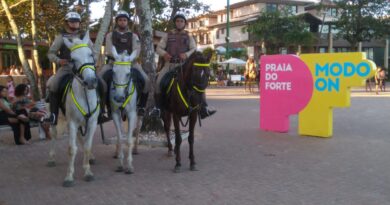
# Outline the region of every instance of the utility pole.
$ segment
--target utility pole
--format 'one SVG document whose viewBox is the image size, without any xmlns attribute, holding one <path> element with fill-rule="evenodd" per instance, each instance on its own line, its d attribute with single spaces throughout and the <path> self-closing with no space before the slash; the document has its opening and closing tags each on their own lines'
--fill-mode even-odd
<svg viewBox="0 0 390 205">
<path fill-rule="evenodd" d="M 229 46 L 230 38 L 230 5 L 229 0 L 227 0 L 226 14 L 227 16 L 226 31 L 226 35 L 225 39 L 226 43 L 226 52 L 225 56 L 226 60 L 230 58 Z M 229 69 L 229 65 L 228 63 L 226 69 L 228 75 Z"/>
</svg>

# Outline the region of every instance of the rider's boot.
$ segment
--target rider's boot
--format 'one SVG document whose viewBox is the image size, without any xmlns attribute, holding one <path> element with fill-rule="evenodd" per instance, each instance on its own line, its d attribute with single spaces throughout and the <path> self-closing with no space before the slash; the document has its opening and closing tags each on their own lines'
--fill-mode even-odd
<svg viewBox="0 0 390 205">
<path fill-rule="evenodd" d="M 200 114 L 201 119 L 203 119 L 212 115 L 216 113 L 216 110 L 212 109 L 208 109 L 208 106 L 206 101 L 206 97 L 204 93 L 202 95 L 202 101 L 201 105 Z"/>
<path fill-rule="evenodd" d="M 140 94 L 140 98 L 138 104 L 138 110 L 137 112 L 138 116 L 144 116 L 145 114 L 145 108 L 148 98 L 148 94 L 150 93 L 146 92 L 148 93 L 142 93 Z"/>
<path fill-rule="evenodd" d="M 59 106 L 61 99 L 58 94 L 58 93 L 50 91 L 49 95 L 50 111 L 50 115 L 49 119 L 47 119 L 52 125 L 56 125 L 58 121 Z"/>
<path fill-rule="evenodd" d="M 161 94 L 157 93 L 155 95 L 155 106 L 152 111 L 151 111 L 149 115 L 152 117 L 157 117 L 158 119 L 161 115 L 161 109 L 162 105 Z"/>
</svg>

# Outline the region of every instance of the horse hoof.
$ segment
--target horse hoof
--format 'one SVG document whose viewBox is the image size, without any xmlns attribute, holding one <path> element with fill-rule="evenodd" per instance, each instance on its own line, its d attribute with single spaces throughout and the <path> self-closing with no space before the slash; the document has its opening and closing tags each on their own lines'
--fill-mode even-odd
<svg viewBox="0 0 390 205">
<path fill-rule="evenodd" d="M 132 169 L 127 169 L 125 172 L 125 174 L 134 174 L 134 170 Z"/>
<path fill-rule="evenodd" d="M 124 169 L 122 166 L 118 166 L 116 170 L 114 171 L 119 172 L 123 172 L 124 170 Z"/>
<path fill-rule="evenodd" d="M 195 165 L 190 165 L 190 171 L 199 171 L 196 167 Z"/>
<path fill-rule="evenodd" d="M 73 187 L 74 185 L 74 181 L 66 180 L 63 182 L 63 187 Z"/>
<path fill-rule="evenodd" d="M 93 175 L 86 175 L 84 178 L 85 181 L 88 182 L 94 181 L 94 179 L 95 179 Z"/>
<path fill-rule="evenodd" d="M 136 150 L 133 150 L 132 153 L 134 155 L 138 155 L 140 153 Z"/>
<path fill-rule="evenodd" d="M 89 159 L 89 164 L 91 165 L 95 165 L 96 163 L 96 159 Z"/>
<path fill-rule="evenodd" d="M 174 173 L 180 173 L 181 171 L 181 166 L 175 166 L 174 171 L 173 169 Z"/>
<path fill-rule="evenodd" d="M 54 161 L 48 161 L 47 163 L 47 167 L 55 167 L 56 166 L 56 162 Z"/>
<path fill-rule="evenodd" d="M 114 159 L 118 159 L 118 156 L 116 155 L 113 156 Z"/>
</svg>

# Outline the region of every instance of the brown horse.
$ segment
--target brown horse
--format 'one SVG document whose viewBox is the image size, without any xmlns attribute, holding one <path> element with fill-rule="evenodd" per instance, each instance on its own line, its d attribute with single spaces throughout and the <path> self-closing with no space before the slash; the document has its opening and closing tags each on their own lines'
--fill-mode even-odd
<svg viewBox="0 0 390 205">
<path fill-rule="evenodd" d="M 176 164 L 174 170 L 176 172 L 180 172 L 181 168 L 181 161 L 180 148 L 182 140 L 180 132 L 180 122 L 182 117 L 189 117 L 187 118 L 189 125 L 189 133 L 188 140 L 190 148 L 189 152 L 190 166 L 190 170 L 196 171 L 194 152 L 193 148 L 194 142 L 194 130 L 200 108 L 202 101 L 202 96 L 208 84 L 209 74 L 209 62 L 212 55 L 206 56 L 199 52 L 194 52 L 184 64 L 176 69 L 174 76 L 166 89 L 162 89 L 165 95 L 164 100 L 163 113 L 162 117 L 164 122 L 164 130 L 165 130 L 168 142 L 168 155 L 172 155 L 172 145 L 170 141 L 170 130 L 171 120 L 173 117 L 173 121 L 175 130 L 175 145 L 174 152 L 176 156 Z"/>
</svg>

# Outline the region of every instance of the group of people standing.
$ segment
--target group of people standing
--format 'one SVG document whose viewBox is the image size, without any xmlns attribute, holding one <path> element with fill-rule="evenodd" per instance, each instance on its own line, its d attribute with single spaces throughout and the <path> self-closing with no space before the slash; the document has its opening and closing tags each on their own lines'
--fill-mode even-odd
<svg viewBox="0 0 390 205">
<path fill-rule="evenodd" d="M 105 44 L 105 54 L 107 58 L 107 62 L 98 73 L 99 80 L 106 89 L 109 86 L 102 80 L 102 76 L 113 68 L 114 59 L 112 53 L 112 46 L 116 49 L 119 54 L 126 51 L 130 54 L 131 58 L 132 68 L 137 69 L 143 78 L 145 85 L 142 91 L 137 105 L 138 109 L 137 114 L 141 116 L 145 115 L 145 107 L 151 85 L 150 80 L 136 60 L 139 55 L 141 47 L 138 35 L 130 30 L 128 24 L 130 20 L 130 15 L 124 11 L 118 11 L 115 17 L 115 25 L 113 31 L 106 35 Z M 178 14 L 172 19 L 175 25 L 175 29 L 169 32 L 167 36 L 163 37 L 157 47 L 157 53 L 164 58 L 165 63 L 158 75 L 155 86 L 156 93 L 155 94 L 156 105 L 150 114 L 152 116 L 160 117 L 160 111 L 162 103 L 160 86 L 161 80 L 166 73 L 174 69 L 185 62 L 196 49 L 195 41 L 185 29 L 187 21 L 183 14 Z M 65 17 L 64 29 L 56 37 L 48 52 L 48 57 L 50 61 L 55 63 L 61 67 L 48 83 L 48 87 L 50 92 L 49 97 L 52 106 L 50 106 L 51 118 L 55 120 L 58 115 L 60 101 L 59 85 L 64 75 L 71 74 L 73 65 L 71 60 L 70 51 L 64 44 L 64 37 L 71 41 L 76 38 L 82 39 L 85 34 L 80 28 L 81 18 L 79 14 L 75 12 L 69 12 Z M 199 111 L 202 119 L 215 113 L 215 110 L 208 110 L 205 95 L 203 95 L 202 109 Z M 94 53 L 93 45 L 91 41 L 87 44 Z"/>
</svg>

